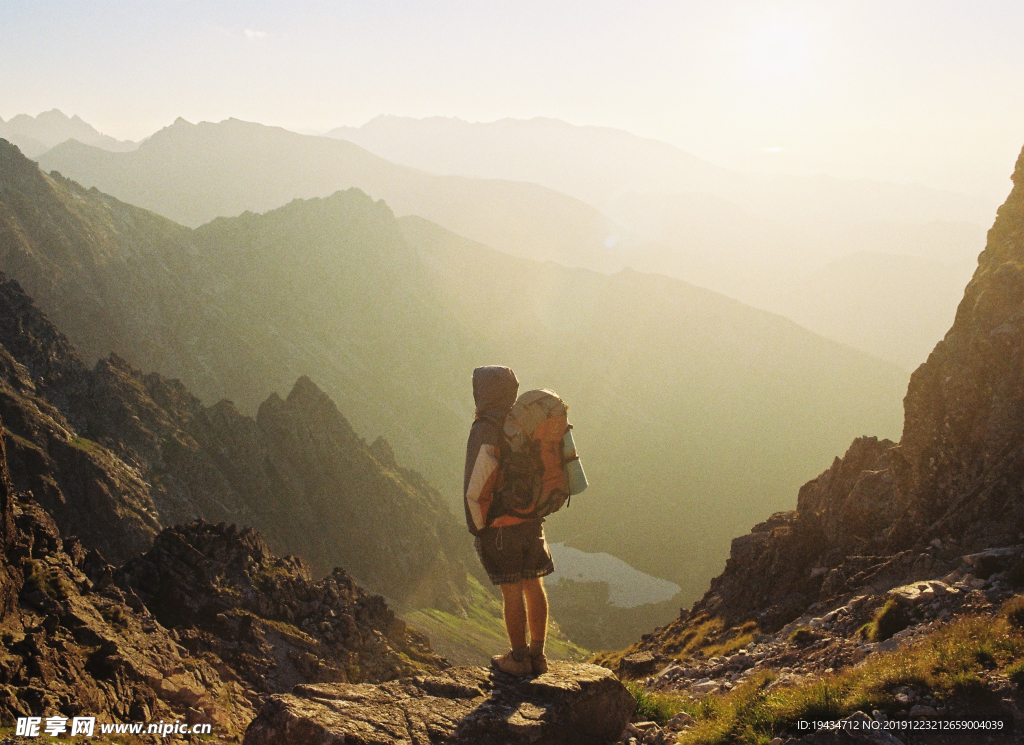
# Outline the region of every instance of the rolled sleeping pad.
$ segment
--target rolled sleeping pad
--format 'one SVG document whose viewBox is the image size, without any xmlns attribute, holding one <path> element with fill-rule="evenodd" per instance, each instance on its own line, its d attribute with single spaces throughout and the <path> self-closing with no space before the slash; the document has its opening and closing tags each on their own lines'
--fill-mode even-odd
<svg viewBox="0 0 1024 745">
<path fill-rule="evenodd" d="M 583 492 L 589 485 L 581 463 L 577 454 L 571 428 L 563 436 L 563 457 L 565 461 L 564 466 L 567 478 L 567 483 L 570 496 Z"/>
</svg>

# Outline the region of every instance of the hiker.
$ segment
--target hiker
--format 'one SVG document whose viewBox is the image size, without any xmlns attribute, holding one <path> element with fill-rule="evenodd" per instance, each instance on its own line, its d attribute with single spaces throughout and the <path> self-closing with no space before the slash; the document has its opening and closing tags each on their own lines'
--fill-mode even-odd
<svg viewBox="0 0 1024 745">
<path fill-rule="evenodd" d="M 513 371 L 507 367 L 488 366 L 476 368 L 473 373 L 473 391 L 476 407 L 476 416 L 468 439 L 464 478 L 464 497 L 467 525 L 474 537 L 477 553 L 492 583 L 499 586 L 502 594 L 504 619 L 511 649 L 504 654 L 492 658 L 491 665 L 504 672 L 519 676 L 547 672 L 547 661 L 544 650 L 548 617 L 548 606 L 542 578 L 555 570 L 544 534 L 541 518 L 524 518 L 508 514 L 490 516 L 501 459 L 504 422 L 517 397 L 519 383 Z M 526 634 L 528 626 L 530 634 L 529 645 Z"/>
</svg>

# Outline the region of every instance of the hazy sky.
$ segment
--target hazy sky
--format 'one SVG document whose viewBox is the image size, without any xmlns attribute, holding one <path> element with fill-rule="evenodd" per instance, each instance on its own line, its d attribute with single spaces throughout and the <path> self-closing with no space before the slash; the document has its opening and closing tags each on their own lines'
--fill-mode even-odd
<svg viewBox="0 0 1024 745">
<path fill-rule="evenodd" d="M 413 116 L 447 115 L 477 121 L 550 115 L 574 123 L 614 126 L 667 141 L 724 165 L 883 178 L 1002 193 L 1024 139 L 1024 3 L 1010 1 L 878 0 L 791 2 L 564 2 L 557 0 L 334 0 L 330 2 L 151 1 L 63 2 L 0 0 L 0 117 L 60 108 L 119 138 L 139 139 L 182 116 L 191 121 L 239 118 L 302 130 L 361 124 L 381 112 Z"/>
</svg>

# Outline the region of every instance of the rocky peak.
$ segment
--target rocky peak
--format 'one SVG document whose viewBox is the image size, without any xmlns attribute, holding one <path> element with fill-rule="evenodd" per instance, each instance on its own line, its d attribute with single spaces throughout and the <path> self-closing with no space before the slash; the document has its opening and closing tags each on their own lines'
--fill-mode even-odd
<svg viewBox="0 0 1024 745">
<path fill-rule="evenodd" d="M 394 451 L 390 444 L 383 436 L 378 436 L 370 446 L 369 449 L 370 454 L 384 467 L 390 469 L 395 470 L 399 468 Z"/>
</svg>

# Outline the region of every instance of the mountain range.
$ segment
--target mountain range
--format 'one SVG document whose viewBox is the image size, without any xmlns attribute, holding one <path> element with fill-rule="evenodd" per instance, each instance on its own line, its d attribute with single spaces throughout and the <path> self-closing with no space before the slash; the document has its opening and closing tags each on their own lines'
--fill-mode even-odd
<svg viewBox="0 0 1024 745">
<path fill-rule="evenodd" d="M 145 140 L 135 152 L 112 152 L 109 143 L 68 140 L 39 157 L 45 170 L 57 170 L 77 181 L 192 226 L 247 210 L 262 212 L 297 198 L 324 196 L 352 185 L 389 204 L 398 214 L 423 216 L 459 234 L 514 255 L 609 272 L 629 266 L 677 277 L 786 316 L 819 333 L 896 362 L 909 371 L 919 364 L 952 318 L 960 288 L 969 277 L 994 205 L 978 198 L 916 186 L 823 177 L 770 177 L 721 169 L 665 143 L 606 128 L 573 126 L 556 120 L 506 120 L 482 125 L 441 118 L 419 120 L 380 116 L 360 128 L 338 128 L 327 139 L 234 120 L 193 125 L 181 119 Z M 846 271 L 851 265 L 864 282 L 848 282 Z M 852 313 L 835 314 L 832 299 Z"/>
<path fill-rule="evenodd" d="M 91 364 L 113 351 L 133 365 L 179 379 L 207 406 L 227 397 L 243 415 L 252 415 L 274 391 L 288 390 L 303 374 L 318 383 L 359 432 L 384 435 L 401 461 L 435 484 L 458 515 L 464 440 L 473 412 L 468 380 L 473 366 L 498 361 L 515 367 L 525 388 L 551 386 L 567 399 L 594 487 L 548 523 L 551 536 L 586 551 L 607 551 L 646 573 L 678 583 L 687 599 L 698 595 L 726 553 L 728 536 L 764 517 L 850 437 L 865 431 L 895 432 L 903 373 L 889 365 L 805 331 L 789 321 L 677 280 L 628 270 L 611 275 L 512 257 L 465 239 L 421 218 L 395 218 L 388 206 L 352 189 L 324 199 L 299 200 L 265 214 L 222 218 L 193 230 L 41 170 L 8 145 L 0 153 L 0 225 L 5 233 L 0 266 L 23 285 Z"/>
<path fill-rule="evenodd" d="M 458 610 L 467 591 L 466 548 L 455 532 L 456 525 L 438 493 L 418 474 L 401 468 L 383 437 L 370 445 L 358 437 L 327 396 L 307 378 L 300 378 L 286 399 L 271 394 L 255 419 L 241 415 L 228 400 L 206 408 L 179 382 L 154 374 L 144 375 L 115 354 L 88 368 L 63 334 L 56 330 L 13 281 L 0 283 L 0 330 L 4 364 L 0 395 L 0 411 L 9 433 L 9 461 L 14 487 L 31 492 L 67 535 L 76 535 L 119 565 L 148 549 L 159 529 L 200 519 L 260 527 L 278 551 L 303 555 L 318 575 L 345 564 L 368 586 L 402 604 Z M 393 514 L 407 518 L 396 526 Z"/>
<path fill-rule="evenodd" d="M 599 211 L 577 199 L 531 183 L 437 175 L 387 161 L 351 143 L 328 138 L 301 135 L 282 129 L 232 119 L 219 123 L 192 124 L 180 118 L 129 152 L 114 152 L 71 139 L 38 158 L 45 171 L 56 170 L 78 182 L 195 228 L 221 216 L 236 216 L 246 211 L 264 212 L 284 205 L 296 198 L 323 197 L 354 186 L 376 199 L 383 199 L 398 214 L 422 216 L 463 235 L 516 255 L 577 266 L 617 269 L 622 266 L 604 242 L 615 230 Z"/>
</svg>

